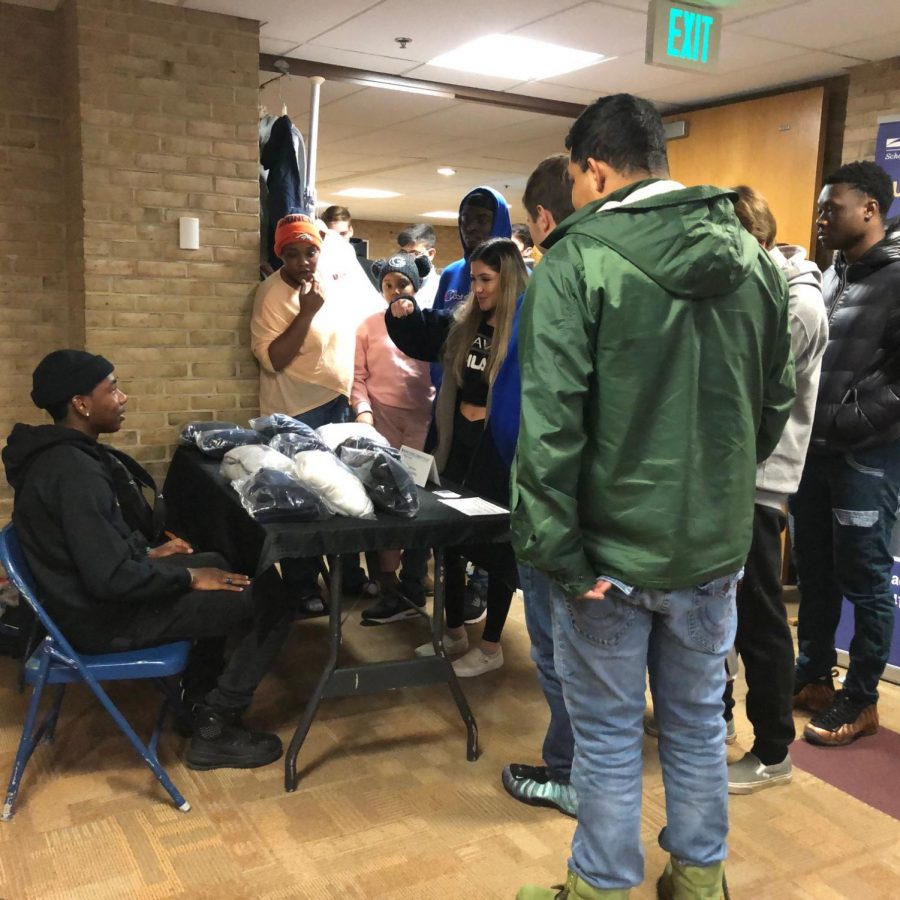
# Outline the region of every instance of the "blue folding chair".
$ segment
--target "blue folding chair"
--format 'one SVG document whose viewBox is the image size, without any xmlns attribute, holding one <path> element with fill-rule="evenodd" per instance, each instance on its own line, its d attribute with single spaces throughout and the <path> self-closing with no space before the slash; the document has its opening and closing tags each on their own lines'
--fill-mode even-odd
<svg viewBox="0 0 900 900">
<path fill-rule="evenodd" d="M 25 663 L 25 680 L 33 689 L 0 820 L 9 821 L 12 816 L 22 774 L 34 750 L 43 738 L 52 741 L 62 702 L 66 684 L 82 682 L 88 686 L 150 768 L 180 811 L 189 812 L 190 805 L 176 788 L 158 760 L 157 749 L 160 732 L 170 706 L 178 701 L 174 689 L 163 679 L 179 674 L 185 669 L 191 641 L 182 641 L 134 651 L 96 655 L 77 654 L 39 603 L 33 577 L 23 554 L 14 526 L 10 524 L 0 532 L 0 559 L 10 580 L 34 612 L 47 634 Z M 145 679 L 155 679 L 164 694 L 164 700 L 150 743 L 145 745 L 100 685 L 100 681 Z M 55 697 L 50 709 L 36 728 L 36 720 L 43 690 L 46 684 L 56 685 Z"/>
</svg>

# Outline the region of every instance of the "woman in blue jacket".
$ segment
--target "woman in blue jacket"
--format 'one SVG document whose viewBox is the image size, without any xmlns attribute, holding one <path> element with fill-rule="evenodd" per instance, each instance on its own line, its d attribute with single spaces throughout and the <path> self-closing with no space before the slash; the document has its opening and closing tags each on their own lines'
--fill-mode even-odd
<svg viewBox="0 0 900 900">
<path fill-rule="evenodd" d="M 480 244 L 469 256 L 471 287 L 468 297 L 453 310 L 420 310 L 411 298 L 397 298 L 385 313 L 388 334 L 401 351 L 416 359 L 442 363 L 444 374 L 435 409 L 437 444 L 434 455 L 439 473 L 447 479 L 508 507 L 509 503 L 510 461 L 499 452 L 492 426 L 500 402 L 505 418 L 518 412 L 505 407 L 519 400 L 511 391 L 498 396 L 493 389 L 502 369 L 507 382 L 510 369 L 517 368 L 517 358 L 509 352 L 513 325 L 528 275 L 516 245 L 508 238 L 492 238 Z M 509 543 L 450 548 L 446 554 L 446 605 L 447 627 L 444 645 L 448 653 L 466 653 L 453 664 L 458 677 L 471 677 L 503 666 L 500 637 L 517 583 L 516 562 Z M 462 618 L 466 559 L 488 570 L 487 616 L 480 646 L 470 649 Z M 416 649 L 421 656 L 434 652 L 431 643 Z"/>
</svg>

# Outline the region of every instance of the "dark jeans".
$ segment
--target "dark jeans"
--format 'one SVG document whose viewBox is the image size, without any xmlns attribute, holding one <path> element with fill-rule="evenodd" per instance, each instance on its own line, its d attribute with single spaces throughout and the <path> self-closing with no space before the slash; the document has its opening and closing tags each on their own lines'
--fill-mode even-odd
<svg viewBox="0 0 900 900">
<path fill-rule="evenodd" d="M 780 510 L 757 504 L 754 508 L 753 537 L 742 580 L 736 593 L 737 621 L 735 648 L 743 661 L 747 683 L 746 709 L 754 729 L 755 741 L 752 751 L 766 766 L 783 761 L 795 736 L 792 711 L 794 656 L 792 637 L 788 626 L 781 581 L 781 536 L 786 519 Z"/>
<path fill-rule="evenodd" d="M 320 560 L 313 558 L 286 558 L 281 561 L 281 568 L 286 587 L 294 600 L 322 595 L 317 583 L 320 569 Z M 296 419 L 315 429 L 327 424 L 347 423 L 350 417 L 350 409 L 348 399 L 342 395 L 329 402 L 304 413 L 293 415 Z M 355 593 L 361 588 L 366 579 L 365 574 L 357 562 L 347 556 L 342 569 L 342 584 L 347 593 Z"/>
<path fill-rule="evenodd" d="M 446 549 L 445 554 L 445 605 L 447 628 L 461 627 L 464 623 L 464 605 L 466 561 L 470 560 L 488 571 L 487 609 L 486 620 L 481 639 L 491 642 L 499 642 L 510 607 L 512 597 L 518 586 L 518 575 L 515 557 L 509 543 L 468 545 Z"/>
<path fill-rule="evenodd" d="M 836 662 L 835 633 L 840 617 L 842 596 L 853 604 L 855 628 L 849 651 L 850 663 L 844 686 L 845 693 L 860 701 L 875 703 L 878 697 L 877 685 L 885 667 L 890 647 L 895 609 L 891 586 L 892 556 L 889 545 L 900 491 L 900 443 L 832 455 L 809 453 L 800 486 L 789 507 L 794 521 L 792 536 L 800 597 L 796 678 L 803 683 L 828 675 Z"/>
<path fill-rule="evenodd" d="M 86 652 L 97 653 L 135 649 L 178 640 L 195 640 L 182 681 L 187 698 L 204 699 L 212 708 L 224 710 L 244 710 L 250 705 L 254 691 L 264 676 L 273 666 L 287 634 L 290 620 L 281 581 L 271 568 L 242 592 L 192 590 L 172 600 L 134 606 L 133 617 L 126 631 L 118 635 L 86 636 L 76 642 Z M 158 565 L 231 568 L 224 558 L 213 552 L 169 557 L 159 561 Z M 235 638 L 235 645 L 226 665 L 224 661 L 225 638 Z"/>
</svg>

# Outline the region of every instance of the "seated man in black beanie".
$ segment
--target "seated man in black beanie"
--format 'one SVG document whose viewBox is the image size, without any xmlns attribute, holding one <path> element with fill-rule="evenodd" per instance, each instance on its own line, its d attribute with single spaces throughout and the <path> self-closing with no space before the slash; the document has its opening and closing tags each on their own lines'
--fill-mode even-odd
<svg viewBox="0 0 900 900">
<path fill-rule="evenodd" d="M 182 681 L 186 700 L 193 703 L 193 732 L 186 759 L 190 769 L 251 768 L 277 761 L 283 751 L 277 735 L 250 732 L 239 721 L 263 675 L 272 667 L 286 634 L 289 618 L 277 575 L 263 576 L 252 584 L 246 575 L 231 572 L 221 555 L 196 553 L 180 538 L 160 543 L 164 513 L 159 495 L 151 508 L 140 486 L 155 488 L 152 478 L 130 456 L 99 443 L 98 436 L 120 430 L 127 398 L 119 386 L 110 361 L 79 350 L 58 350 L 45 357 L 34 370 L 32 398 L 37 407 L 47 410 L 55 424 L 38 426 L 15 424 L 2 455 L 8 481 L 15 491 L 13 519 L 47 611 L 76 649 L 87 654 L 121 651 L 183 639 L 196 640 Z M 224 665 L 224 644 L 228 635 L 237 639 L 230 660 Z"/>
</svg>

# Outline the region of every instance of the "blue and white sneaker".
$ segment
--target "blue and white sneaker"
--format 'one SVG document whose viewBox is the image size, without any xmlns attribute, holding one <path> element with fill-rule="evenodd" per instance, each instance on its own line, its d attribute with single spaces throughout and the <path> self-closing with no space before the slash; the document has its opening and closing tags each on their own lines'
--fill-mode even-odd
<svg viewBox="0 0 900 900">
<path fill-rule="evenodd" d="M 504 767 L 502 774 L 502 783 L 505 789 L 512 797 L 525 804 L 553 808 L 564 814 L 573 818 L 577 818 L 578 799 L 574 788 L 571 784 L 553 780 L 546 766 L 532 766 L 521 764 L 512 764 Z"/>
</svg>

